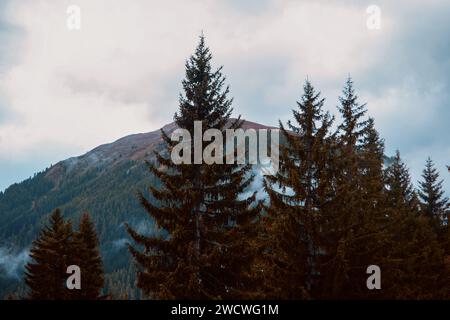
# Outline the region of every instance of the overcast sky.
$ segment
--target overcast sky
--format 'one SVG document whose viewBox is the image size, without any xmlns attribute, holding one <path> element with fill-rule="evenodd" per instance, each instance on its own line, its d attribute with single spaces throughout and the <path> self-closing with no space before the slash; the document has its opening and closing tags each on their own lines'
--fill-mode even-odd
<svg viewBox="0 0 450 320">
<path fill-rule="evenodd" d="M 370 115 L 375 118 L 377 127 L 386 141 L 386 153 L 391 156 L 398 147 L 412 172 L 414 181 L 418 180 L 426 158 L 432 156 L 445 181 L 446 192 L 450 192 L 450 176 L 445 167 L 450 161 L 450 0 L 347 1 L 255 0 L 250 1 L 228 0 L 153 1 L 145 0 L 0 0 L 0 190 L 68 157 L 79 155 L 99 145 L 132 133 L 152 131 L 171 121 L 177 106 L 185 60 L 193 51 L 202 30 L 213 53 L 215 66 L 223 65 L 234 100 L 235 115 L 240 114 L 248 120 L 276 126 L 278 119 L 287 120 L 301 93 L 304 80 L 307 76 L 326 98 L 326 108 L 335 113 L 338 97 L 347 76 L 351 74 L 362 102 L 367 102 Z M 66 9 L 73 3 L 81 8 L 81 30 L 68 30 Z M 381 8 L 381 28 L 373 31 L 367 27 L 367 7 L 374 4 Z"/>
</svg>

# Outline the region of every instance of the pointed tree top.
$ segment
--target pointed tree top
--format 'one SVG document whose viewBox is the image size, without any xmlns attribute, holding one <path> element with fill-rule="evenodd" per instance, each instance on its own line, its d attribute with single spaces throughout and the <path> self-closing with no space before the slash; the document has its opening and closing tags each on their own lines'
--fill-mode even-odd
<svg viewBox="0 0 450 320">
<path fill-rule="evenodd" d="M 354 87 L 354 82 L 351 76 L 349 74 L 348 76 L 343 89 L 343 93 L 345 97 L 350 98 L 355 97 L 356 99 Z"/>
</svg>

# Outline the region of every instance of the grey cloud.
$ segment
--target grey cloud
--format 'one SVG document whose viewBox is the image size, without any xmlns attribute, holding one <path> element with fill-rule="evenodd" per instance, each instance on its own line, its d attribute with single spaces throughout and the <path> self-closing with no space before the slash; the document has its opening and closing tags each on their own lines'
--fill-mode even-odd
<svg viewBox="0 0 450 320">
<path fill-rule="evenodd" d="M 445 184 L 446 192 L 450 193 L 450 181 L 444 165 L 450 163 L 450 132 L 448 128 L 448 120 L 450 116 L 450 42 L 448 33 L 450 29 L 450 3 L 442 1 L 418 2 L 391 2 L 381 2 L 380 6 L 384 14 L 394 16 L 396 20 L 389 44 L 383 52 L 378 64 L 373 64 L 368 71 L 357 72 L 357 82 L 363 90 L 362 95 L 379 98 L 378 102 L 367 101 L 371 112 L 378 114 L 377 108 L 382 108 L 389 103 L 388 98 L 396 99 L 389 110 L 379 117 L 377 123 L 382 134 L 386 139 L 387 153 L 393 153 L 398 147 L 406 159 L 411 169 L 414 181 L 418 180 L 426 158 L 430 156 L 435 159 L 437 166 L 443 178 L 447 178 Z"/>
</svg>

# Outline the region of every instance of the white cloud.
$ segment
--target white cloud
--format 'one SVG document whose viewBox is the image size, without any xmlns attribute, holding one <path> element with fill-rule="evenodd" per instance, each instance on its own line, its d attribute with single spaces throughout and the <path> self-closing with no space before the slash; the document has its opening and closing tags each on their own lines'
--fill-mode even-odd
<svg viewBox="0 0 450 320">
<path fill-rule="evenodd" d="M 275 84 L 264 89 L 267 99 L 275 101 L 289 90 L 294 90 L 307 73 L 319 77 L 343 77 L 349 70 L 363 68 L 367 62 L 358 53 L 357 48 L 374 45 L 374 41 L 368 37 L 365 27 L 365 12 L 355 7 L 344 8 L 330 4 L 324 7 L 313 3 L 273 1 L 269 9 L 254 16 L 246 16 L 225 2 L 211 1 L 135 1 L 131 2 L 103 0 L 90 1 L 86 0 L 71 1 L 81 8 L 81 31 L 69 31 L 66 26 L 68 1 L 15 1 L 10 5 L 8 18 L 11 23 L 23 29 L 24 36 L 17 39 L 20 43 L 17 61 L 0 79 L 0 89 L 10 111 L 16 115 L 16 120 L 0 125 L 0 157 L 13 154 L 26 156 L 36 145 L 52 143 L 71 146 L 77 151 L 83 150 L 133 132 L 152 130 L 169 121 L 177 106 L 177 97 L 185 58 L 191 53 L 200 30 L 205 30 L 208 40 L 219 63 L 241 66 L 248 59 L 260 57 L 287 60 L 290 66 L 286 73 L 286 83 Z M 243 75 L 250 86 L 262 87 L 255 79 L 261 75 Z"/>
<path fill-rule="evenodd" d="M 432 52 L 427 52 L 427 59 L 418 60 L 419 54 L 411 55 L 410 47 L 419 48 L 413 37 L 416 25 L 410 20 L 411 12 L 423 11 L 428 20 L 446 4 L 439 0 L 431 2 L 428 11 L 419 9 L 419 3 L 381 1 L 382 25 L 380 32 L 366 29 L 366 9 L 370 2 L 350 1 L 345 2 L 270 0 L 245 5 L 239 1 L 215 0 L 168 1 L 126 0 L 17 0 L 10 2 L 3 16 L 19 30 L 7 46 L 15 49 L 14 64 L 0 68 L 0 95 L 3 108 L 7 107 L 8 117 L 0 122 L 0 159 L 32 161 L 40 147 L 54 146 L 65 152 L 54 152 L 54 162 L 71 152 L 75 155 L 130 133 L 154 130 L 171 120 L 176 109 L 185 60 L 192 52 L 201 30 L 205 32 L 217 64 L 223 64 L 235 99 L 235 113 L 240 113 L 254 121 L 276 124 L 279 118 L 286 119 L 299 96 L 304 78 L 308 75 L 327 98 L 327 107 L 334 110 L 338 93 L 348 73 L 352 74 L 379 126 L 384 129 L 386 139 L 395 134 L 392 119 L 402 112 L 419 111 L 419 105 L 405 106 L 405 94 L 410 101 L 436 102 L 404 87 L 403 74 L 416 67 L 420 70 L 420 61 L 424 61 L 423 68 L 439 72 L 433 62 Z M 66 26 L 66 9 L 70 3 L 81 7 L 81 31 L 69 31 Z M 422 118 L 410 116 L 405 121 L 426 127 L 432 125 L 436 110 L 431 110 Z M 397 76 L 384 87 L 380 86 L 393 74 Z"/>
</svg>

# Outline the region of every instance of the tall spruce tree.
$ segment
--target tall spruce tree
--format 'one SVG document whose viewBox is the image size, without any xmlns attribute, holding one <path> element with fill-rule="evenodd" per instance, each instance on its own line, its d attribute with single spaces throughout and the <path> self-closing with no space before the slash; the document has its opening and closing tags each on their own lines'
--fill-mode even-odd
<svg viewBox="0 0 450 320">
<path fill-rule="evenodd" d="M 448 207 L 448 198 L 444 196 L 444 191 L 442 188 L 443 180 L 439 180 L 439 174 L 435 167 L 431 158 L 428 158 L 422 176 L 423 180 L 419 182 L 419 187 L 418 194 L 421 200 L 423 211 L 434 223 L 436 228 L 439 228 L 445 219 L 445 214 Z"/>
<path fill-rule="evenodd" d="M 412 299 L 427 299 L 440 297 L 443 290 L 443 278 L 444 272 L 443 253 L 427 218 L 419 215 L 418 199 L 413 188 L 408 170 L 402 161 L 399 152 L 397 151 L 392 163 L 386 170 L 385 176 L 386 186 L 386 198 L 388 205 L 386 229 L 386 247 L 384 259 L 379 265 L 383 271 L 383 298 Z"/>
<path fill-rule="evenodd" d="M 103 287 L 104 281 L 102 262 L 99 250 L 99 241 L 93 224 L 88 213 L 84 213 L 81 218 L 79 225 L 78 231 L 74 233 L 73 247 L 74 247 L 72 256 L 74 257 L 74 263 L 80 267 L 81 271 L 81 290 L 73 290 L 73 298 L 80 300 L 95 300 L 101 298 L 101 291 Z"/>
<path fill-rule="evenodd" d="M 378 265 L 384 260 L 386 247 L 386 238 L 388 237 L 386 229 L 386 216 L 387 212 L 384 189 L 384 140 L 380 138 L 379 134 L 375 127 L 375 122 L 373 118 L 369 118 L 364 129 L 360 148 L 359 149 L 360 156 L 359 173 L 361 196 L 358 200 L 360 206 L 362 210 L 358 220 L 359 226 L 358 237 L 355 242 L 355 249 L 358 253 L 353 262 L 357 267 L 357 271 L 352 275 L 361 282 L 361 276 L 369 265 Z M 368 290 L 364 287 L 358 286 L 359 291 L 356 296 L 359 298 L 371 298 L 380 296 L 380 290 Z"/>
<path fill-rule="evenodd" d="M 381 172 L 383 145 L 375 129 L 373 120 L 365 120 L 366 111 L 365 104 L 360 104 L 351 78 L 348 78 L 343 90 L 338 108 L 342 118 L 342 122 L 338 127 L 336 142 L 332 150 L 332 156 L 329 165 L 332 169 L 333 175 L 331 182 L 333 189 L 333 194 L 327 206 L 322 210 L 321 219 L 320 247 L 322 251 L 318 265 L 321 276 L 315 295 L 322 298 L 365 298 L 368 293 L 365 282 L 367 265 L 373 264 L 372 259 L 378 246 L 377 242 L 380 237 L 380 232 L 378 212 L 380 205 L 382 185 L 382 176 Z"/>
<path fill-rule="evenodd" d="M 360 150 L 360 165 L 362 200 L 362 206 L 366 213 L 362 216 L 365 220 L 362 224 L 367 227 L 373 227 L 369 234 L 381 232 L 384 222 L 386 207 L 384 188 L 384 161 L 385 157 L 384 152 L 384 140 L 380 136 L 375 127 L 375 122 L 373 118 L 369 118 L 366 126 L 364 132 Z"/>
<path fill-rule="evenodd" d="M 280 147 L 280 167 L 277 175 L 266 177 L 264 184 L 271 203 L 267 209 L 268 214 L 264 222 L 265 229 L 261 234 L 265 236 L 261 241 L 266 248 L 262 251 L 263 255 L 260 267 L 265 274 L 262 283 L 267 297 L 290 299 L 308 298 L 316 275 L 315 264 L 318 248 L 316 243 L 317 237 L 317 220 L 320 214 L 321 207 L 329 196 L 329 182 L 327 178 L 327 167 L 329 140 L 329 129 L 332 123 L 332 119 L 328 112 L 323 111 L 324 100 L 308 80 L 304 84 L 301 100 L 297 102 L 297 108 L 292 110 L 294 122 L 288 121 L 288 129 L 280 122 L 280 129 L 285 142 Z"/>
<path fill-rule="evenodd" d="M 383 202 L 384 178 L 383 166 L 384 164 L 384 140 L 380 138 L 379 134 L 375 127 L 375 123 L 373 118 L 370 117 L 365 128 L 362 141 L 360 153 L 361 158 L 360 163 L 360 168 L 361 174 L 363 195 L 365 200 L 368 201 L 367 207 L 372 207 L 376 210 L 382 210 L 381 206 Z"/>
<path fill-rule="evenodd" d="M 259 206 L 253 206 L 255 195 L 241 200 L 237 197 L 251 184 L 252 177 L 249 173 L 250 166 L 211 164 L 176 164 L 168 157 L 175 145 L 164 131 L 162 137 L 167 146 L 167 153 L 157 154 L 157 164 L 149 166 L 150 170 L 162 183 L 163 187 L 158 189 L 150 186 L 149 191 L 155 202 L 140 194 L 140 202 L 149 215 L 164 232 L 162 236 L 145 236 L 128 227 L 128 231 L 139 247 L 130 246 L 130 251 L 140 267 L 137 285 L 148 296 L 162 299 L 237 298 L 246 296 L 250 291 L 251 278 L 246 276 L 252 262 L 252 252 L 248 244 L 252 230 L 251 225 L 259 213 Z M 202 34 L 195 52 L 186 63 L 186 77 L 182 83 L 184 92 L 180 96 L 180 107 L 174 117 L 177 127 L 188 130 L 194 137 L 194 121 L 202 121 L 202 131 L 212 128 L 219 129 L 223 134 L 227 125 L 237 129 L 242 122 L 230 120 L 232 100 L 228 98 L 229 88 L 224 86 L 225 80 L 220 68 L 213 71 L 211 64 L 212 57 Z M 190 141 L 190 147 L 192 152 L 194 142 Z M 194 151 L 190 159 L 194 162 Z"/>
<path fill-rule="evenodd" d="M 30 258 L 33 260 L 26 265 L 25 278 L 25 282 L 29 289 L 29 299 L 40 300 L 56 300 L 71 299 L 72 293 L 66 287 L 67 272 L 67 267 L 72 264 L 69 260 L 73 249 L 72 241 L 73 233 L 71 223 L 64 220 L 59 209 L 55 209 L 50 218 L 50 225 L 45 227 L 38 238 L 34 241 L 30 253 Z"/>
</svg>

